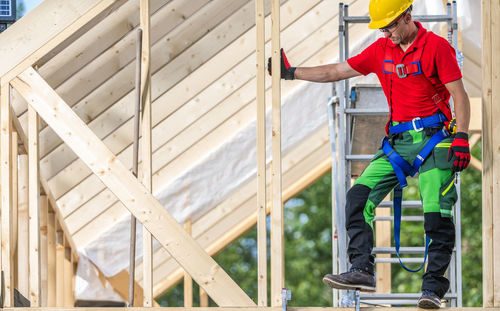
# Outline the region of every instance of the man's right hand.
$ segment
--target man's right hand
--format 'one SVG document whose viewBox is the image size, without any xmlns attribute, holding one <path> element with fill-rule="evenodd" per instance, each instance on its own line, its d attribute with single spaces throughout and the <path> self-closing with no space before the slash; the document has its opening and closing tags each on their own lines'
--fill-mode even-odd
<svg viewBox="0 0 500 311">
<path fill-rule="evenodd" d="M 281 79 L 290 80 L 294 80 L 295 78 L 295 73 L 296 67 L 291 67 L 288 61 L 284 52 L 283 48 L 281 48 L 281 66 L 280 64 L 281 70 Z M 268 59 L 268 69 L 269 75 L 272 75 L 272 59 L 270 56 Z"/>
</svg>

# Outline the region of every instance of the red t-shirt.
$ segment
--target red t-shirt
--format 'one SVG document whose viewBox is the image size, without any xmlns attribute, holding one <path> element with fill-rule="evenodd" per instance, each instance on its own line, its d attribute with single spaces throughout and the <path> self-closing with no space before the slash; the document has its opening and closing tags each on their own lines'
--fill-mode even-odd
<svg viewBox="0 0 500 311">
<path fill-rule="evenodd" d="M 383 64 L 387 48 L 393 49 L 392 53 L 394 64 L 403 64 L 407 65 L 414 61 L 412 54 L 423 48 L 420 60 L 422 71 L 425 76 L 419 75 L 409 75 L 405 78 L 400 78 L 394 73 L 392 79 L 392 121 L 404 122 L 409 121 L 417 117 L 426 117 L 436 114 L 438 108 L 432 98 L 437 92 L 447 104 L 450 97 L 450 95 L 444 84 L 460 79 L 462 75 L 456 60 L 455 50 L 445 39 L 431 32 L 427 35 L 427 39 L 423 41 L 424 35 L 427 31 L 419 22 L 415 22 L 419 30 L 416 40 L 405 52 L 388 38 L 380 38 L 359 54 L 347 60 L 350 66 L 363 75 L 373 73 L 377 74 L 385 94 L 388 99 L 391 90 L 389 74 L 383 73 Z M 426 78 L 430 80 L 434 88 L 430 89 L 430 84 L 421 80 Z"/>
</svg>

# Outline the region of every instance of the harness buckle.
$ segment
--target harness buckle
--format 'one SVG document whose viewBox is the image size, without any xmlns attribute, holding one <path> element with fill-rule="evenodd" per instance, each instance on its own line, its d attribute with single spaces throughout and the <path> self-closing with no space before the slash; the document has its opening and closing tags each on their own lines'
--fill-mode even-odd
<svg viewBox="0 0 500 311">
<path fill-rule="evenodd" d="M 400 64 L 396 65 L 396 72 L 399 78 L 403 78 L 407 77 L 407 73 L 405 73 L 405 65 L 403 64 Z"/>
<path fill-rule="evenodd" d="M 418 128 L 415 122 L 421 120 L 421 118 L 419 117 L 414 118 L 411 122 L 412 122 L 413 129 L 417 132 L 421 132 L 424 128 L 423 126 L 419 127 Z"/>
</svg>

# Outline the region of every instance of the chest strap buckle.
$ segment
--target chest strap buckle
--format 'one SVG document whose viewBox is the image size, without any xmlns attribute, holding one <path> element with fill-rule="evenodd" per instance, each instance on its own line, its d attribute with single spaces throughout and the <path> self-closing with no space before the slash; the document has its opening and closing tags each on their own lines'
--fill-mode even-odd
<svg viewBox="0 0 500 311">
<path fill-rule="evenodd" d="M 399 78 L 403 78 L 407 77 L 407 73 L 405 73 L 405 65 L 403 64 L 400 64 L 396 65 L 396 72 Z"/>
</svg>

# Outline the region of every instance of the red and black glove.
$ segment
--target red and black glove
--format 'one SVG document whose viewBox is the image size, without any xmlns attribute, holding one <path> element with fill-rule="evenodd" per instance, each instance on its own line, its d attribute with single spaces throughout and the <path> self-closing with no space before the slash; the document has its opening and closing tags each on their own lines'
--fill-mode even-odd
<svg viewBox="0 0 500 311">
<path fill-rule="evenodd" d="M 295 73 L 296 67 L 291 67 L 288 61 L 284 52 L 283 48 L 281 48 L 281 79 L 290 80 L 294 80 L 295 78 Z M 268 69 L 269 75 L 272 75 L 272 60 L 270 56 L 268 59 Z"/>
<path fill-rule="evenodd" d="M 453 162 L 453 168 L 452 166 L 453 171 L 458 172 L 463 170 L 468 167 L 471 157 L 469 147 L 468 138 L 468 134 L 462 132 L 458 132 L 455 136 L 455 138 L 452 143 L 448 151 L 448 163 L 451 159 Z"/>
</svg>

